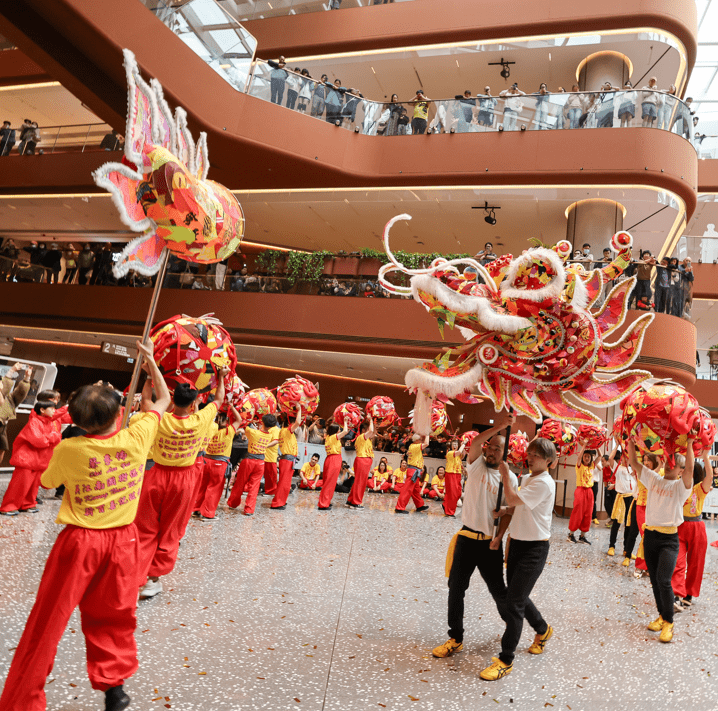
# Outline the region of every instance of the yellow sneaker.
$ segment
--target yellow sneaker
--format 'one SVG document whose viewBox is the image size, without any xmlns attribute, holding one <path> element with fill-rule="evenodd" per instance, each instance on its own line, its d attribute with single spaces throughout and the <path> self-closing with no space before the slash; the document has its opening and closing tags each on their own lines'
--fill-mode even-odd
<svg viewBox="0 0 718 711">
<path fill-rule="evenodd" d="M 627 557 L 625 557 L 622 563 L 622 566 L 627 567 L 629 567 L 631 563 L 631 559 Z"/>
<path fill-rule="evenodd" d="M 513 664 L 508 665 L 504 663 L 497 657 L 492 657 L 492 663 L 486 668 L 481 671 L 479 675 L 481 679 L 492 681 L 503 678 L 511 672 L 513 668 Z"/>
<path fill-rule="evenodd" d="M 452 637 L 444 644 L 435 648 L 432 652 L 433 656 L 439 658 L 444 658 L 450 656 L 456 652 L 462 651 L 463 647 L 463 643 L 455 641 Z"/>
<path fill-rule="evenodd" d="M 636 560 L 636 555 L 634 554 L 631 555 L 631 560 Z"/>
<path fill-rule="evenodd" d="M 614 556 L 615 554 L 615 548 L 613 547 L 609 547 L 607 555 L 610 556 Z"/>
<path fill-rule="evenodd" d="M 547 631 L 542 635 L 536 634 L 533 642 L 531 646 L 529 647 L 528 652 L 532 654 L 539 654 L 543 653 L 546 643 L 551 637 L 553 633 L 553 628 L 550 626 L 548 626 Z"/>
<path fill-rule="evenodd" d="M 661 631 L 663 627 L 664 622 L 662 616 L 659 615 L 659 617 L 648 625 L 647 629 L 651 631 Z"/>
<path fill-rule="evenodd" d="M 596 518 L 592 521 L 594 525 L 599 525 L 600 523 L 600 521 Z"/>
<path fill-rule="evenodd" d="M 674 623 L 669 623 L 664 621 L 659 639 L 662 643 L 668 643 L 672 641 L 673 637 L 673 631 Z"/>
</svg>

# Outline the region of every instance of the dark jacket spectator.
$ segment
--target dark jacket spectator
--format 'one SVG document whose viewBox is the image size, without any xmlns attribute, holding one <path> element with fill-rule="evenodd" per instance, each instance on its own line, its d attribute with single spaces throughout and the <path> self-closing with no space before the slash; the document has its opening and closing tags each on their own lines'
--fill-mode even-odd
<svg viewBox="0 0 718 711">
<path fill-rule="evenodd" d="M 107 151 L 116 151 L 121 149 L 122 145 L 121 138 L 116 130 L 112 130 L 112 132 L 105 135 L 99 147 Z"/>
<path fill-rule="evenodd" d="M 7 156 L 16 143 L 16 134 L 15 129 L 12 128 L 9 121 L 4 121 L 3 124 L 2 129 L 0 129 L 0 156 Z"/>
<path fill-rule="evenodd" d="M 61 270 L 62 254 L 59 244 L 53 243 L 50 249 L 43 255 L 42 265 L 46 267 L 50 272 L 48 276 L 52 283 L 58 283 L 58 277 Z"/>
</svg>

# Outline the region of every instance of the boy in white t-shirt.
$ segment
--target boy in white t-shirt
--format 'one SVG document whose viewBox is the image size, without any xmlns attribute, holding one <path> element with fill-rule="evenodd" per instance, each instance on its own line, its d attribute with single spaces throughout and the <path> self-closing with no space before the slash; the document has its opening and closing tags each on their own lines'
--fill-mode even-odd
<svg viewBox="0 0 718 711">
<path fill-rule="evenodd" d="M 501 516 L 513 512 L 509 530 L 511 538 L 507 562 L 507 587 L 505 601 L 499 607 L 507 627 L 502 638 L 502 650 L 498 657 L 492 657 L 492 663 L 480 672 L 480 677 L 485 680 L 497 680 L 509 674 L 513 668 L 513 661 L 525 618 L 536 632 L 534 640 L 528 651 L 533 654 L 541 654 L 554 629 L 547 624 L 529 596 L 543 570 L 548 555 L 552 516 L 555 496 L 555 482 L 547 471 L 557 459 L 555 445 L 548 440 L 540 437 L 531 441 L 526 452 L 530 473 L 522 478 L 521 489 L 517 490 L 505 461 L 499 465 L 508 508 L 495 513 Z"/>
<path fill-rule="evenodd" d="M 683 522 L 683 505 L 692 492 L 694 466 L 693 439 L 689 438 L 687 444 L 687 456 L 675 455 L 675 467 L 666 470 L 663 479 L 658 473 L 639 464 L 634 441 L 629 441 L 627 449 L 630 464 L 638 474 L 640 480 L 647 490 L 644 536 L 644 556 L 659 614 L 658 618 L 648 625 L 648 630 L 661 632 L 660 642 L 670 642 L 673 637 L 674 598 L 671 580 L 679 552 L 678 526 Z"/>
</svg>

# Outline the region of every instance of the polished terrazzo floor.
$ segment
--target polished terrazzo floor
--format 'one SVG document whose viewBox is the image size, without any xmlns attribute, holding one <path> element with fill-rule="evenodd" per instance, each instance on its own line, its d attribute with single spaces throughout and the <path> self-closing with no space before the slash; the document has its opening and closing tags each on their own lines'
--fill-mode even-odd
<svg viewBox="0 0 718 711">
<path fill-rule="evenodd" d="M 343 508 L 345 495 L 336 495 L 334 511 L 317 512 L 315 493 L 293 493 L 286 512 L 270 512 L 265 498 L 251 519 L 222 506 L 212 524 L 191 520 L 175 571 L 165 579 L 165 592 L 139 606 L 137 635 L 141 670 L 125 685 L 134 700 L 131 708 L 222 711 L 253 709 L 313 711 L 346 711 L 374 709 L 425 711 L 467 711 L 481 708 L 662 711 L 679 707 L 711 711 L 718 708 L 718 548 L 709 547 L 702 592 L 692 609 L 676 616 L 675 643 L 663 646 L 644 626 L 656 616 L 649 583 L 620 566 L 621 559 L 606 557 L 608 529 L 593 527 L 591 547 L 565 541 L 566 520 L 555 519 L 549 563 L 532 597 L 556 632 L 542 657 L 525 653 L 534 633 L 526 626 L 511 676 L 497 682 L 483 682 L 477 674 L 498 650 L 503 625 L 477 573 L 467 597 L 465 651 L 445 661 L 432 658 L 430 649 L 446 640 L 446 589 L 444 563 L 446 544 L 460 523 L 443 516 L 439 505 L 432 503 L 429 514 L 393 515 L 394 496 L 368 495 L 364 512 Z M 0 678 L 5 674 L 34 598 L 45 559 L 60 528 L 53 521 L 60 502 L 48 499 L 38 514 L 0 520 Z M 88 686 L 79 616 L 75 613 L 61 642 L 47 686 L 48 710 L 91 711 L 102 708 L 102 697 Z M 718 539 L 718 523 L 708 522 L 709 543 Z"/>
</svg>

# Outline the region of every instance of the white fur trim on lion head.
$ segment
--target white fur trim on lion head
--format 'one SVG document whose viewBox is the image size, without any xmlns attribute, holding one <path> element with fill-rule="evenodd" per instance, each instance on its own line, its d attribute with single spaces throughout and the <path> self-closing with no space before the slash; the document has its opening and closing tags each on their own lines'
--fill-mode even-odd
<svg viewBox="0 0 718 711">
<path fill-rule="evenodd" d="M 501 285 L 502 296 L 507 299 L 522 299 L 540 302 L 549 299 L 557 299 L 561 294 L 564 288 L 566 279 L 564 267 L 560 258 L 553 250 L 545 248 L 534 248 L 527 251 L 512 261 L 505 278 Z M 547 286 L 536 289 L 528 289 L 516 287 L 515 281 L 519 271 L 522 267 L 537 261 L 537 258 L 551 267 L 555 275 Z"/>
</svg>

